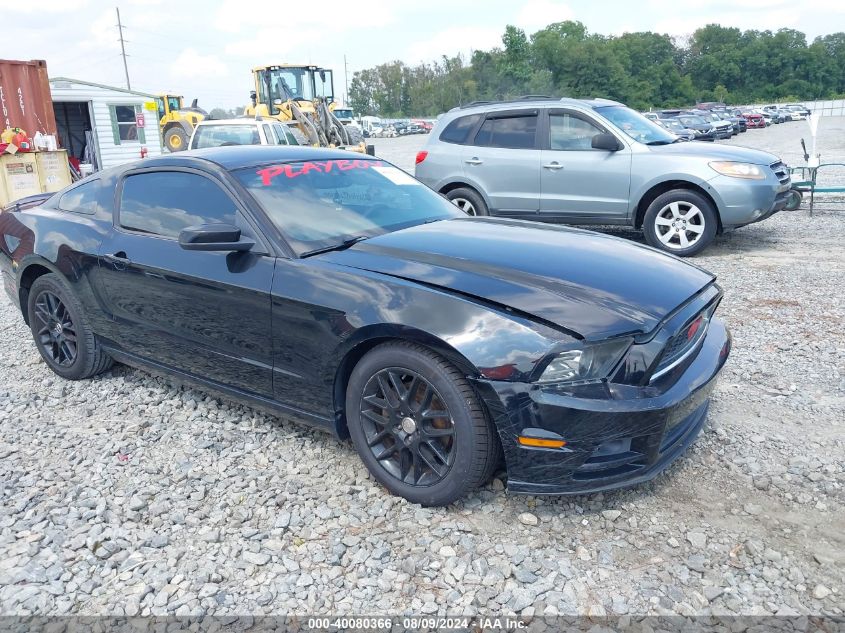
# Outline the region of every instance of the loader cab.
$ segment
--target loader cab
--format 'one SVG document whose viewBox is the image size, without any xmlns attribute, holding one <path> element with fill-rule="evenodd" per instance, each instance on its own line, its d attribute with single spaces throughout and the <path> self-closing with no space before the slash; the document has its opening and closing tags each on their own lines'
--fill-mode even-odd
<svg viewBox="0 0 845 633">
<path fill-rule="evenodd" d="M 316 98 L 324 98 L 330 103 L 333 99 L 333 80 L 332 71 L 312 66 L 269 66 L 254 69 L 257 98 L 258 104 L 266 104 L 271 115 L 278 115 L 280 111 L 279 106 L 289 100 L 306 101 L 312 101 Z"/>
<path fill-rule="evenodd" d="M 158 96 L 156 100 L 159 118 L 161 120 L 172 112 L 176 112 L 182 109 L 183 105 L 182 96 L 168 95 L 163 94 Z"/>
</svg>

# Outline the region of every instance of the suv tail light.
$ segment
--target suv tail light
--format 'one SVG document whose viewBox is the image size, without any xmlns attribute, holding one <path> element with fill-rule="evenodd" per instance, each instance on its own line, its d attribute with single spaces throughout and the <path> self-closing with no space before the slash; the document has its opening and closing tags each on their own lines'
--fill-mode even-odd
<svg viewBox="0 0 845 633">
<path fill-rule="evenodd" d="M 428 153 L 427 151 L 419 151 L 416 155 L 415 164 L 419 164 L 423 162 L 427 157 Z"/>
</svg>

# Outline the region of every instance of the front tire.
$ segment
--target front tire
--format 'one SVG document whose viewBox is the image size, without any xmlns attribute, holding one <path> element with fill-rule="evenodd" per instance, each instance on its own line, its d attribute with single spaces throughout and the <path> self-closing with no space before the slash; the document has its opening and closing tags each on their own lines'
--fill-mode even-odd
<svg viewBox="0 0 845 633">
<path fill-rule="evenodd" d="M 70 380 L 79 380 L 89 378 L 105 371 L 111 367 L 113 362 L 96 340 L 80 304 L 59 275 L 51 273 L 37 278 L 30 289 L 27 302 L 29 324 L 37 349 L 46 363 L 55 374 Z"/>
<path fill-rule="evenodd" d="M 187 149 L 189 139 L 187 134 L 181 127 L 173 127 L 165 132 L 164 138 L 166 146 L 170 152 L 179 152 Z"/>
<path fill-rule="evenodd" d="M 440 356 L 417 344 L 397 342 L 380 345 L 366 354 L 353 369 L 346 392 L 346 416 L 351 439 L 362 460 L 372 475 L 393 494 L 425 506 L 440 506 L 452 503 L 488 481 L 498 463 L 498 438 L 476 394 L 462 373 Z"/>
<path fill-rule="evenodd" d="M 685 257 L 697 254 L 712 242 L 717 232 L 717 215 L 712 203 L 703 196 L 693 191 L 685 189 L 675 189 L 658 196 L 649 206 L 643 219 L 643 229 L 646 240 L 651 246 L 678 256 Z"/>
<path fill-rule="evenodd" d="M 445 195 L 453 204 L 470 216 L 485 216 L 489 215 L 489 210 L 482 196 L 474 190 L 467 187 L 461 187 L 450 191 Z"/>
</svg>

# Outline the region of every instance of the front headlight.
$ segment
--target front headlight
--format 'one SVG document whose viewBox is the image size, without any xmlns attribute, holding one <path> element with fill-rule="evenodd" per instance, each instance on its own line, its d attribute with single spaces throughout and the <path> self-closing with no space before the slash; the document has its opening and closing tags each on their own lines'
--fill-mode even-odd
<svg viewBox="0 0 845 633">
<path fill-rule="evenodd" d="M 598 343 L 588 343 L 579 347 L 559 352 L 548 364 L 537 382 L 544 383 L 582 383 L 601 380 L 607 377 L 610 372 L 619 361 L 633 341 L 629 338 L 611 340 Z"/>
<path fill-rule="evenodd" d="M 765 179 L 766 175 L 759 166 L 749 163 L 726 161 L 709 162 L 709 166 L 718 173 L 725 176 L 748 179 Z"/>
</svg>

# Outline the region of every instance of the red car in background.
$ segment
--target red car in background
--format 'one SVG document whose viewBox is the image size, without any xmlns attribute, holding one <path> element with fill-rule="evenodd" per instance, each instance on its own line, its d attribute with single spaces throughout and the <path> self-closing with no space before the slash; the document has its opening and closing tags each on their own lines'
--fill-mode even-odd
<svg viewBox="0 0 845 633">
<path fill-rule="evenodd" d="M 754 113 L 743 113 L 742 115 L 746 120 L 748 128 L 766 128 L 766 123 L 764 117 L 760 114 Z"/>
</svg>

